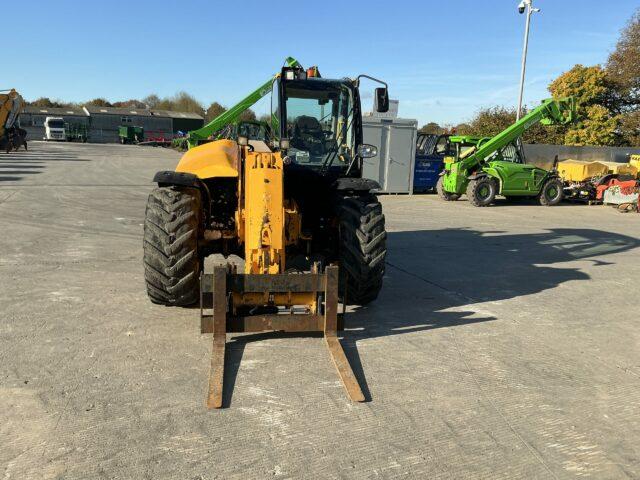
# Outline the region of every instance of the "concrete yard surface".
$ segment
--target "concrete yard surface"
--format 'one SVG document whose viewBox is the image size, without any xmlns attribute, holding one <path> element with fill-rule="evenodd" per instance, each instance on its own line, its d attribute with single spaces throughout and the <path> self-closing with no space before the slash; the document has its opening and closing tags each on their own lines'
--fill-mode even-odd
<svg viewBox="0 0 640 480">
<path fill-rule="evenodd" d="M 205 408 L 212 338 L 199 334 L 199 310 L 156 306 L 148 301 L 143 281 L 142 233 L 145 205 L 154 172 L 175 167 L 180 155 L 170 150 L 131 146 L 31 142 L 28 150 L 0 156 L 0 479 L 256 479 L 273 478 L 346 479 L 501 479 L 640 478 L 640 294 L 640 217 L 600 206 L 566 205 L 548 208 L 525 202 L 477 209 L 463 200 L 448 204 L 431 195 L 383 197 L 388 233 L 387 273 L 379 300 L 348 315 L 342 343 L 368 399 L 365 404 L 350 404 L 321 338 L 272 333 L 228 336 L 225 409 L 210 411 Z"/>
</svg>

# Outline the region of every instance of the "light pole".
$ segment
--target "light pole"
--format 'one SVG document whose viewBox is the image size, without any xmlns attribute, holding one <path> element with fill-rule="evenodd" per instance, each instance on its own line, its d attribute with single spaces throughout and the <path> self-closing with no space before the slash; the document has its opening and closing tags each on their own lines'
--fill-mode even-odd
<svg viewBox="0 0 640 480">
<path fill-rule="evenodd" d="M 518 10 L 520 14 L 526 13 L 526 18 L 523 51 L 522 56 L 521 73 L 516 121 L 520 119 L 522 108 L 523 94 L 525 77 L 526 67 L 526 61 L 528 46 L 529 31 L 531 15 L 534 13 L 540 12 L 540 9 L 532 7 L 533 0 L 522 0 L 518 6 Z"/>
</svg>

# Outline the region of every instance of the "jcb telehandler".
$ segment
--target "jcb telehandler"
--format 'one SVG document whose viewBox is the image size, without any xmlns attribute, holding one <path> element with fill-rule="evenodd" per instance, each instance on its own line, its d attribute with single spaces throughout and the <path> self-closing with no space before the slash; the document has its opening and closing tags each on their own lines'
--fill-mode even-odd
<svg viewBox="0 0 640 480">
<path fill-rule="evenodd" d="M 26 135 L 26 131 L 17 126 L 17 120 L 25 105 L 23 98 L 14 88 L 10 90 L 0 90 L 0 149 L 5 150 L 7 154 L 12 150 L 18 150 L 19 146 L 24 146 L 27 150 Z"/>
<path fill-rule="evenodd" d="M 575 118 L 575 105 L 573 97 L 562 99 L 548 99 L 521 119 L 491 139 L 482 141 L 475 147 L 458 154 L 450 163 L 445 160 L 445 168 L 437 184 L 437 190 L 441 198 L 447 201 L 455 201 L 464 193 L 473 205 L 481 207 L 490 205 L 499 193 L 509 198 L 537 197 L 541 205 L 556 205 L 562 200 L 563 184 L 555 169 L 549 171 L 526 164 L 518 140 L 527 129 L 539 122 L 546 125 L 571 123 Z M 509 150 L 512 155 L 506 155 Z"/>
<path fill-rule="evenodd" d="M 343 383 L 352 401 L 365 400 L 337 338 L 338 323 L 337 308 L 339 293 L 343 302 L 363 304 L 373 301 L 381 289 L 385 267 L 386 243 L 385 221 L 381 206 L 372 190 L 380 186 L 362 177 L 362 159 L 376 155 L 376 147 L 363 144 L 359 81 L 364 77 L 384 85 L 374 92 L 378 112 L 388 110 L 387 84 L 369 76 L 335 80 L 320 77 L 317 68 L 304 69 L 291 57 L 281 72 L 241 105 L 246 108 L 271 91 L 272 107 L 271 138 L 264 142 L 240 135 L 195 146 L 183 155 L 175 171 L 159 171 L 153 180 L 159 184 L 148 197 L 144 238 L 144 261 L 147 292 L 152 302 L 167 305 L 190 305 L 198 301 L 207 308 L 207 300 L 212 300 L 212 316 L 202 315 L 201 331 L 214 333 L 208 407 L 221 407 L 226 332 L 291 331 L 322 331 Z M 245 260 L 242 273 L 231 265 L 214 267 L 213 273 L 203 272 L 204 257 L 213 254 L 238 254 Z M 191 145 L 235 120 L 242 109 L 233 107 L 225 121 L 215 120 L 189 137 Z"/>
</svg>

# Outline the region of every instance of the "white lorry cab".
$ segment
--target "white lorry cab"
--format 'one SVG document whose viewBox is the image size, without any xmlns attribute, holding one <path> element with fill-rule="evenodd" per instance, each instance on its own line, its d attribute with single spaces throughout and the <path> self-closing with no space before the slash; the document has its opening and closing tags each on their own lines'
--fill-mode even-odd
<svg viewBox="0 0 640 480">
<path fill-rule="evenodd" d="M 65 141 L 66 139 L 65 124 L 63 118 L 59 117 L 46 117 L 44 124 L 45 128 L 45 135 L 44 140 L 48 141 L 52 140 L 57 141 Z"/>
</svg>

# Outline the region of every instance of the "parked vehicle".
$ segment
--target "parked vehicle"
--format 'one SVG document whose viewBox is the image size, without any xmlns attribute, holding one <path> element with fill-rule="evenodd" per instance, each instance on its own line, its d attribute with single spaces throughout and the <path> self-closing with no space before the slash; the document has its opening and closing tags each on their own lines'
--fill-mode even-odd
<svg viewBox="0 0 640 480">
<path fill-rule="evenodd" d="M 66 131 L 64 119 L 60 117 L 46 117 L 44 124 L 45 132 L 44 141 L 66 141 Z"/>
<path fill-rule="evenodd" d="M 414 193 L 436 192 L 437 183 L 444 169 L 445 162 L 453 161 L 456 156 L 462 154 L 467 150 L 473 147 L 477 147 L 485 141 L 489 140 L 489 137 L 465 136 L 442 134 L 443 135 L 422 133 L 418 135 L 416 153 L 416 158 L 414 170 Z"/>
<path fill-rule="evenodd" d="M 494 137 L 461 154 L 457 154 L 453 162 L 446 162 L 444 171 L 438 182 L 437 190 L 443 200 L 454 201 L 465 193 L 469 201 L 473 206 L 484 207 L 490 205 L 498 193 L 509 199 L 536 197 L 541 205 L 549 206 L 558 204 L 562 200 L 563 192 L 563 184 L 555 167 L 549 171 L 525 163 L 518 140 L 527 129 L 538 123 L 546 125 L 571 123 L 575 117 L 575 102 L 573 98 L 548 99 L 521 119 Z M 509 159 L 511 150 L 516 154 Z"/>
<path fill-rule="evenodd" d="M 0 90 L 0 148 L 8 153 L 12 150 L 17 150 L 23 144 L 27 149 L 26 140 L 26 131 L 17 127 L 17 119 L 24 106 L 24 101 L 20 94 L 14 89 L 9 90 Z"/>
<path fill-rule="evenodd" d="M 66 123 L 65 126 L 66 140 L 70 142 L 78 142 L 87 143 L 89 136 L 88 129 L 87 125 L 83 124 L 78 124 Z"/>
<path fill-rule="evenodd" d="M 120 126 L 118 131 L 119 135 L 119 139 L 121 144 L 136 144 L 144 141 L 144 128 L 139 126 Z"/>
</svg>

